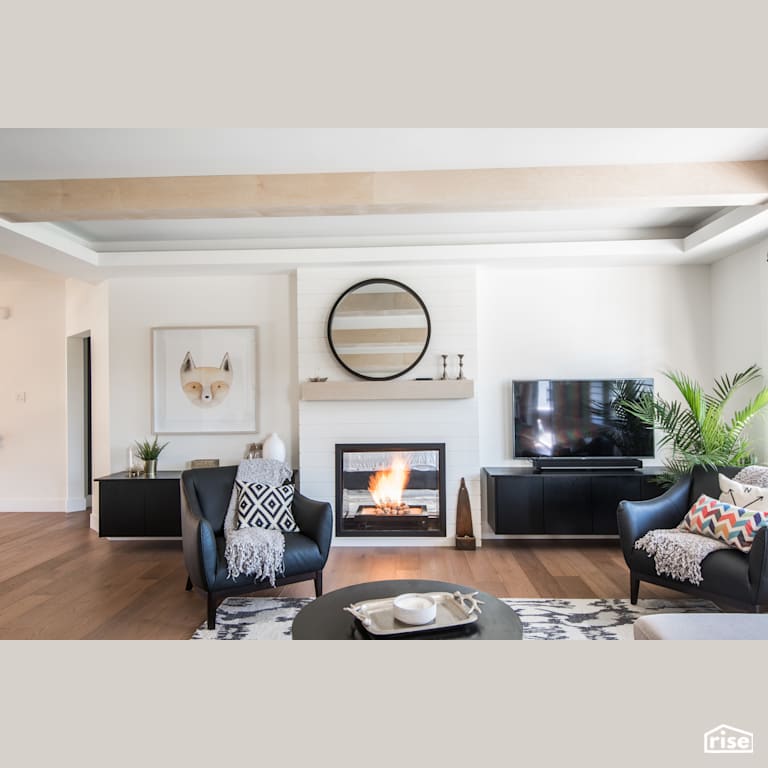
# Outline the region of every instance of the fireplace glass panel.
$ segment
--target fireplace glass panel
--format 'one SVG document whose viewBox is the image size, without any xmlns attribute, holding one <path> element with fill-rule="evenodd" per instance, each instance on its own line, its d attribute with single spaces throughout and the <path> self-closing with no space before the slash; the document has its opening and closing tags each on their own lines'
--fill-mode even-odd
<svg viewBox="0 0 768 768">
<path fill-rule="evenodd" d="M 396 446 L 370 445 L 337 446 L 337 535 L 411 535 L 416 536 L 445 535 L 444 484 L 443 472 L 444 458 L 444 444 L 418 444 Z"/>
</svg>

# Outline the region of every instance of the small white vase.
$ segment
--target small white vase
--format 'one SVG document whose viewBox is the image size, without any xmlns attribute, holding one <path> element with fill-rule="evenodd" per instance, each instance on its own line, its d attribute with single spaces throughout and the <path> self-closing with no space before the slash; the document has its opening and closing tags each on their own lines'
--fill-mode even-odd
<svg viewBox="0 0 768 768">
<path fill-rule="evenodd" d="M 264 440 L 262 448 L 262 458 L 271 459 L 284 462 L 286 457 L 286 448 L 284 443 L 276 433 L 272 433 Z"/>
</svg>

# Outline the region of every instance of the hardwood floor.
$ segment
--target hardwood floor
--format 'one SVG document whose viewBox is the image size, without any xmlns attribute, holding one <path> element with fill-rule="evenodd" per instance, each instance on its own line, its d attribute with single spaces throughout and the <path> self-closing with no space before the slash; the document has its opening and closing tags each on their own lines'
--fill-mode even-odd
<svg viewBox="0 0 768 768">
<path fill-rule="evenodd" d="M 184 591 L 186 576 L 180 541 L 107 541 L 88 528 L 88 514 L 82 513 L 0 513 L 0 639 L 187 639 L 204 619 L 205 607 L 203 595 Z M 447 547 L 333 547 L 324 574 L 325 592 L 356 583 L 395 578 L 431 578 L 468 585 L 500 597 L 581 597 L 628 598 L 628 575 L 618 544 L 613 541 L 488 541 L 477 551 L 461 551 Z M 314 596 L 311 581 L 257 593 L 262 596 Z M 683 594 L 642 584 L 641 597 L 681 598 Z"/>
</svg>

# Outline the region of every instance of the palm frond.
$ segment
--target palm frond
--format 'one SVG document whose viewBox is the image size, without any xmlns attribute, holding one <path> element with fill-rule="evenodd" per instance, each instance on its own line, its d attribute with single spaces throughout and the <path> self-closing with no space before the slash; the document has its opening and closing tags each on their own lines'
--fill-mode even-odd
<svg viewBox="0 0 768 768">
<path fill-rule="evenodd" d="M 656 406 L 652 394 L 645 392 L 638 399 L 625 398 L 619 399 L 617 403 L 624 410 L 648 426 L 653 426 L 655 422 L 655 414 Z"/>
<path fill-rule="evenodd" d="M 735 412 L 730 422 L 732 428 L 737 428 L 740 433 L 754 417 L 761 413 L 768 404 L 768 387 L 761 390 L 745 407 L 740 410 Z"/>
<path fill-rule="evenodd" d="M 715 396 L 721 405 L 725 404 L 736 391 L 743 386 L 759 378 L 761 374 L 760 369 L 756 364 L 752 364 L 748 368 L 741 372 L 734 374 L 733 378 L 725 374 L 714 380 L 713 391 Z"/>
<path fill-rule="evenodd" d="M 672 381 L 678 389 L 684 400 L 697 421 L 701 422 L 706 414 L 707 404 L 701 385 L 680 371 L 667 371 L 663 374 Z"/>
<path fill-rule="evenodd" d="M 729 422 L 724 417 L 724 407 L 737 390 L 761 376 L 760 368 L 754 364 L 732 376 L 725 374 L 715 380 L 712 394 L 705 393 L 699 383 L 680 371 L 665 371 L 664 375 L 674 383 L 683 399 L 668 401 L 658 395 L 641 398 L 636 404 L 627 404 L 627 408 L 646 424 L 662 431 L 662 436 L 658 443 L 659 447 L 670 446 L 671 454 L 664 462 L 664 471 L 658 478 L 659 483 L 666 487 L 698 465 L 710 469 L 725 465 L 743 465 L 755 460 L 743 431 L 751 420 L 768 406 L 768 387 L 762 389 L 746 406 L 735 412 Z"/>
</svg>

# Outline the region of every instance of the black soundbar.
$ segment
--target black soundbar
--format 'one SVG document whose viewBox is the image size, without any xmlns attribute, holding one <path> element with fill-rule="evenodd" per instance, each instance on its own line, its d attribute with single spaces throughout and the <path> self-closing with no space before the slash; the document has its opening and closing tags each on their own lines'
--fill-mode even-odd
<svg viewBox="0 0 768 768">
<path fill-rule="evenodd" d="M 563 470 L 604 470 L 608 469 L 615 470 L 634 470 L 643 467 L 642 461 L 634 458 L 590 457 L 576 457 L 560 458 L 538 457 L 532 459 L 533 466 L 536 471 Z"/>
</svg>

